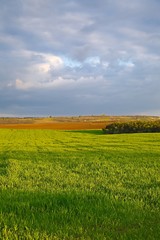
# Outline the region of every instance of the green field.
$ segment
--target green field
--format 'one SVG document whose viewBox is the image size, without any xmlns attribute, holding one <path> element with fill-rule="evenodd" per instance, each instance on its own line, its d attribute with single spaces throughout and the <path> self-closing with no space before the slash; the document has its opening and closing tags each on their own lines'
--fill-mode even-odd
<svg viewBox="0 0 160 240">
<path fill-rule="evenodd" d="M 24 130 L 0 129 L 0 239 L 95 239 L 99 240 L 104 239 L 148 239 L 152 240 L 156 239 L 160 239 L 160 133 L 108 135 L 103 135 L 101 131 L 64 131 L 42 130 Z"/>
</svg>

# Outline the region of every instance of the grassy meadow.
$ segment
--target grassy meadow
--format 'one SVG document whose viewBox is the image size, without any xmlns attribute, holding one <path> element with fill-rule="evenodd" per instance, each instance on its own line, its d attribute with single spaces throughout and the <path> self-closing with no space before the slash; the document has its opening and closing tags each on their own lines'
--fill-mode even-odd
<svg viewBox="0 0 160 240">
<path fill-rule="evenodd" d="M 129 134 L 111 135 L 104 135 L 101 130 L 71 131 L 36 130 L 0 129 L 0 239 L 84 239 L 95 239 L 99 240 L 104 239 L 148 239 L 152 240 L 156 239 L 160 239 L 160 133 Z"/>
</svg>

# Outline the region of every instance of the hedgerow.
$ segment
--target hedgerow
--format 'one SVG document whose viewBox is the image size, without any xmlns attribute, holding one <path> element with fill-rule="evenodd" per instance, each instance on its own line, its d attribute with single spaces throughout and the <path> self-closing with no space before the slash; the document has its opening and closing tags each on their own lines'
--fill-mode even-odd
<svg viewBox="0 0 160 240">
<path fill-rule="evenodd" d="M 104 133 L 109 134 L 129 133 L 138 133 L 155 132 L 160 132 L 160 120 L 155 120 L 157 121 L 138 121 L 122 122 L 118 122 L 112 123 L 106 126 L 103 130 Z"/>
</svg>

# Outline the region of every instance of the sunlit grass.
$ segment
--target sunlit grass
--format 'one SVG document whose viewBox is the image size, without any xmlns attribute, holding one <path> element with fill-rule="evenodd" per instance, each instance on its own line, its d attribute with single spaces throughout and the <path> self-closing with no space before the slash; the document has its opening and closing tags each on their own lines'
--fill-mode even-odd
<svg viewBox="0 0 160 240">
<path fill-rule="evenodd" d="M 63 131 L 41 130 L 15 130 L 8 129 L 0 131 L 0 239 L 118 239 L 160 239 L 160 144 L 160 134 L 104 135 L 99 130 L 83 131 Z"/>
</svg>

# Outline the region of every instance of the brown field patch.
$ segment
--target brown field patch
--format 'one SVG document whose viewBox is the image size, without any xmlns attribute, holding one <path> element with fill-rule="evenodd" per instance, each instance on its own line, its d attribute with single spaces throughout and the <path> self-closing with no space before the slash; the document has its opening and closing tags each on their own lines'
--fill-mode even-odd
<svg viewBox="0 0 160 240">
<path fill-rule="evenodd" d="M 107 123 L 108 122 L 59 122 L 55 123 L 44 123 L 22 124 L 0 124 L 0 128 L 18 129 L 45 129 L 62 130 L 80 130 L 97 129 L 101 129 L 105 127 Z"/>
</svg>

